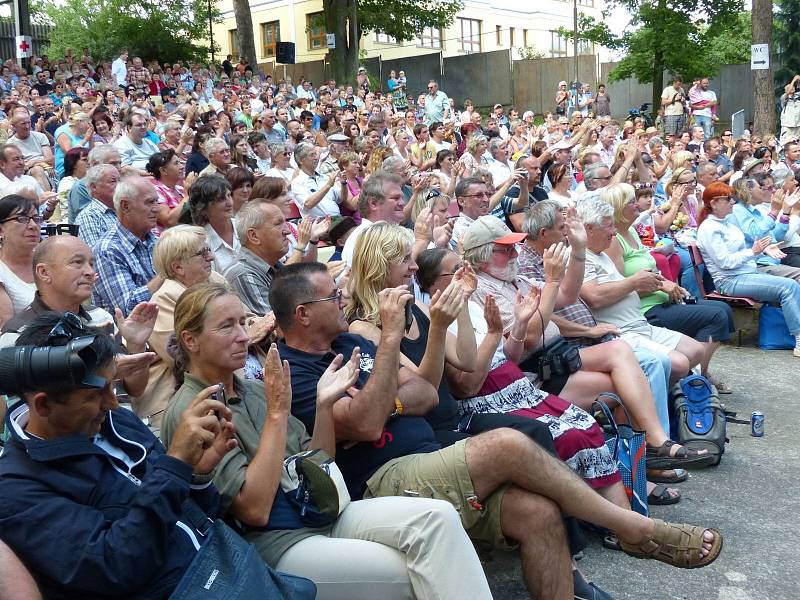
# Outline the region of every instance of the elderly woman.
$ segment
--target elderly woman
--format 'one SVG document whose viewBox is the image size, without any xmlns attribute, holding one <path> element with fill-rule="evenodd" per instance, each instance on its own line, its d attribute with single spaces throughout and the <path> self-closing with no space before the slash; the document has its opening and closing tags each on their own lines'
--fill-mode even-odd
<svg viewBox="0 0 800 600">
<path fill-rule="evenodd" d="M 179 120 L 175 118 L 169 118 L 164 125 L 161 142 L 158 145 L 161 151 L 173 150 L 178 157 L 182 168 L 184 168 L 192 147 L 191 143 L 194 135 L 193 129 L 189 128 L 182 134 L 183 123 Z"/>
<path fill-rule="evenodd" d="M 243 367 L 249 338 L 244 327 L 246 316 L 241 300 L 223 286 L 207 283 L 191 287 L 181 295 L 175 308 L 176 378 L 181 385 L 169 403 L 162 426 L 167 445 L 174 436 L 181 414 L 199 391 L 218 385 L 217 393 L 227 396 L 238 443 L 213 472 L 213 480 L 221 496 L 222 509 L 239 523 L 247 540 L 253 543 L 265 561 L 281 571 L 311 578 L 316 583 L 318 600 L 374 597 L 391 599 L 463 597 L 492 598 L 482 568 L 454 510 L 443 501 L 421 498 L 393 497 L 349 502 L 334 522 L 313 529 L 301 523 L 297 509 L 288 503 L 280 485 L 284 460 L 303 451 L 319 449 L 335 458 L 336 450 L 333 416 L 334 405 L 358 379 L 360 355 L 356 350 L 346 365 L 339 354 L 317 381 L 313 437 L 309 436 L 302 422 L 291 415 L 292 391 L 288 362 L 281 363 L 275 345 L 269 349 L 263 382 L 241 379 L 236 372 Z M 459 573 L 444 577 L 440 565 L 457 560 Z"/>
<path fill-rule="evenodd" d="M 214 269 L 219 273 L 223 273 L 225 269 L 237 260 L 241 245 L 235 230 L 233 203 L 228 182 L 221 175 L 208 175 L 197 179 L 190 189 L 189 203 L 193 224 L 204 227 L 214 258 Z"/>
<path fill-rule="evenodd" d="M 59 128 L 56 132 L 55 142 L 55 167 L 56 175 L 59 179 L 64 176 L 64 158 L 67 151 L 74 147 L 78 146 L 91 149 L 93 145 L 92 139 L 94 132 L 90 122 L 90 118 L 88 114 L 82 112 L 78 109 L 71 112 L 69 119 L 68 124 Z"/>
<path fill-rule="evenodd" d="M 269 146 L 271 157 L 271 168 L 265 174 L 266 176 L 277 177 L 282 177 L 290 188 L 292 181 L 299 171 L 291 166 L 291 160 L 292 154 L 286 144 L 282 143 L 274 143 Z"/>
<path fill-rule="evenodd" d="M 33 253 L 40 240 L 40 225 L 42 221 L 33 202 L 20 195 L 12 194 L 0 199 L 0 278 L 0 326 L 23 310 L 33 301 L 36 290 L 32 261 Z"/>
<path fill-rule="evenodd" d="M 730 393 L 730 387 L 709 374 L 709 362 L 722 341 L 728 341 L 735 328 L 732 309 L 726 303 L 695 298 L 693 303 L 686 305 L 685 300 L 690 296 L 689 292 L 676 283 L 662 277 L 658 281 L 658 288 L 649 293 L 638 290 L 640 311 L 651 325 L 679 332 L 694 340 L 702 346 L 701 372 L 715 384 L 720 393 Z M 629 279 L 643 272 L 653 273 L 656 269 L 656 262 L 647 247 L 643 245 L 633 225 L 640 213 L 633 186 L 620 182 L 607 187 L 600 193 L 600 200 L 610 205 L 613 209 L 614 226 L 617 232 L 605 252 L 612 260 L 617 271 Z M 624 289 L 617 292 L 622 301 Z"/>
<path fill-rule="evenodd" d="M 486 162 L 483 155 L 488 148 L 488 141 L 487 137 L 480 133 L 475 133 L 467 140 L 465 151 L 459 160 L 464 166 L 464 176 L 467 177 L 472 175 L 474 171 L 481 167 Z"/>
<path fill-rule="evenodd" d="M 200 177 L 216 174 L 220 175 L 224 177 L 229 169 L 232 168 L 231 161 L 231 151 L 226 141 L 220 137 L 211 137 L 205 142 L 204 147 L 205 155 L 208 157 L 209 163 L 199 174 Z"/>
<path fill-rule="evenodd" d="M 169 399 L 175 391 L 175 381 L 173 375 L 174 360 L 168 342 L 174 330 L 174 311 L 177 300 L 188 287 L 211 280 L 223 284 L 225 279 L 212 271 L 213 255 L 207 244 L 206 233 L 201 227 L 189 225 L 176 225 L 163 232 L 153 250 L 153 264 L 157 274 L 165 281 L 153 295 L 151 301 L 159 308 L 156 323 L 148 342 L 149 348 L 157 354 L 157 359 L 151 364 L 145 392 L 133 401 L 135 412 L 157 433 Z"/>
<path fill-rule="evenodd" d="M 728 218 L 732 211 L 735 201 L 732 196 L 732 189 L 724 184 L 716 182 L 709 185 L 703 193 L 703 204 L 698 231 L 697 243 L 708 271 L 712 277 L 719 293 L 729 296 L 743 296 L 780 305 L 789 331 L 795 338 L 794 356 L 800 357 L 800 284 L 788 278 L 761 273 L 757 270 L 756 259 L 772 241 L 766 237 L 755 240 L 750 248 L 745 240 L 745 235 L 739 227 Z"/>
</svg>

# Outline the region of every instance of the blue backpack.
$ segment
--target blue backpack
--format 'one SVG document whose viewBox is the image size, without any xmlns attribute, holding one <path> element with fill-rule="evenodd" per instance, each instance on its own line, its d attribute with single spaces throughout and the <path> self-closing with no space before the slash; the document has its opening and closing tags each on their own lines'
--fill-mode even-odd
<svg viewBox="0 0 800 600">
<path fill-rule="evenodd" d="M 700 375 L 691 375 L 678 382 L 672 390 L 672 396 L 675 419 L 675 437 L 677 442 L 689 449 L 700 450 L 704 449 L 716 457 L 712 465 L 718 465 L 725 450 L 726 436 L 726 416 L 718 397 L 716 389 L 707 378 Z"/>
</svg>

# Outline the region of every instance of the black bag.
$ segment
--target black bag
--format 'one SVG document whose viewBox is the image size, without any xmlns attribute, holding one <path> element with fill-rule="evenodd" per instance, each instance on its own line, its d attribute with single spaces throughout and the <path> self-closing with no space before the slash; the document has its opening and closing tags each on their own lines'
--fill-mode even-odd
<svg viewBox="0 0 800 600">
<path fill-rule="evenodd" d="M 565 378 L 579 370 L 582 365 L 579 349 L 567 343 L 563 337 L 560 336 L 550 342 L 545 344 L 530 357 L 519 365 L 523 371 L 536 373 L 541 381 L 547 381 L 554 377 Z"/>
<path fill-rule="evenodd" d="M 219 519 L 211 520 L 195 505 L 188 514 L 201 543 L 199 550 L 169 600 L 263 600 L 268 598 L 278 600 L 314 600 L 317 591 L 316 586 L 311 580 L 275 571 L 264 562 L 255 548 Z"/>
</svg>

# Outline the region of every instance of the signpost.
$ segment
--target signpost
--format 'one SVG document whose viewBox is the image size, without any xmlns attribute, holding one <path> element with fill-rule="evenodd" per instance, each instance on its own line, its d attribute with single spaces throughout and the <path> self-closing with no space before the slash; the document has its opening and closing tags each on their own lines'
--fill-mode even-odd
<svg viewBox="0 0 800 600">
<path fill-rule="evenodd" d="M 335 43 L 335 34 L 333 33 L 326 33 L 326 47 L 330 49 L 335 49 L 336 44 Z"/>
<path fill-rule="evenodd" d="M 770 58 L 769 55 L 769 44 L 751 44 L 751 70 L 768 70 L 770 66 L 769 63 Z"/>
</svg>

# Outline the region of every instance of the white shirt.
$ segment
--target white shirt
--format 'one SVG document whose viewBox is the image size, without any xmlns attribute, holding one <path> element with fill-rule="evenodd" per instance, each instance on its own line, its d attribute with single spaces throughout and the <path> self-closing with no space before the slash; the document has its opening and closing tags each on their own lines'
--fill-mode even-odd
<svg viewBox="0 0 800 600">
<path fill-rule="evenodd" d="M 342 259 L 348 267 L 352 266 L 353 255 L 356 242 L 361 233 L 374 222 L 362 217 L 361 223 L 352 231 L 346 241 L 342 251 Z"/>
<path fill-rule="evenodd" d="M 0 261 L 0 285 L 8 295 L 12 303 L 15 315 L 19 313 L 23 310 L 33 301 L 36 290 L 35 284 L 26 282 L 19 278 L 4 262 Z"/>
<path fill-rule="evenodd" d="M 127 68 L 125 60 L 124 62 L 120 56 L 112 62 L 112 76 L 114 76 L 116 80 L 118 85 L 125 87 L 126 83 Z"/>
<path fill-rule="evenodd" d="M 129 136 L 125 135 L 114 142 L 113 146 L 118 150 L 121 156 L 121 161 L 123 166 L 131 166 L 144 171 L 151 155 L 159 151 L 158 146 L 145 137 L 140 144 L 136 145 Z"/>
<path fill-rule="evenodd" d="M 711 101 L 716 101 L 717 99 L 715 92 L 708 90 L 701 90 L 699 94 L 702 100 Z M 696 116 L 712 117 L 712 110 L 710 106 L 705 108 L 699 109 L 693 109 L 693 115 Z"/>
<path fill-rule="evenodd" d="M 218 273 L 222 273 L 231 265 L 238 260 L 238 255 L 241 249 L 241 245 L 236 230 L 236 224 L 234 219 L 231 219 L 233 226 L 233 244 L 229 245 L 220 237 L 210 224 L 206 224 L 204 228 L 206 232 L 208 243 L 212 251 L 214 258 L 214 270 Z"/>
<path fill-rule="evenodd" d="M 13 181 L 8 179 L 4 174 L 0 173 L 0 190 L 8 192 L 5 188 L 14 184 L 14 193 L 18 193 L 21 188 L 29 188 L 33 190 L 38 198 L 43 192 L 43 190 L 37 180 L 31 176 L 23 174 L 15 178 Z"/>
<path fill-rule="evenodd" d="M 315 172 L 311 177 L 301 170 L 291 184 L 291 189 L 295 203 L 298 207 L 302 216 L 324 217 L 329 215 L 340 216 L 339 204 L 341 203 L 340 188 L 338 182 L 334 184 L 317 204 L 309 210 L 304 207 L 305 200 L 324 186 L 328 180 L 328 177 Z"/>
<path fill-rule="evenodd" d="M 510 177 L 513 170 L 513 167 L 510 162 L 504 163 L 493 158 L 488 160 L 488 169 L 492 176 L 493 180 L 493 184 L 495 188 L 499 188 Z"/>
</svg>

